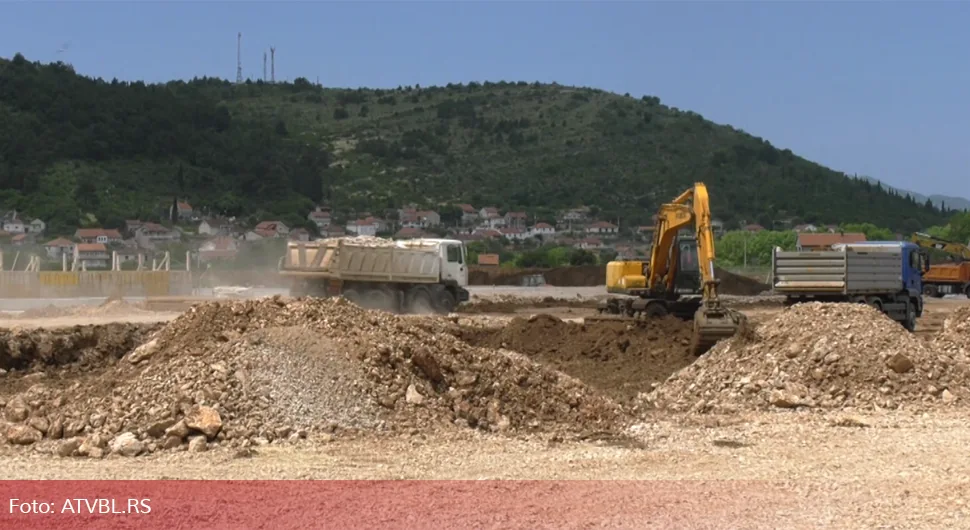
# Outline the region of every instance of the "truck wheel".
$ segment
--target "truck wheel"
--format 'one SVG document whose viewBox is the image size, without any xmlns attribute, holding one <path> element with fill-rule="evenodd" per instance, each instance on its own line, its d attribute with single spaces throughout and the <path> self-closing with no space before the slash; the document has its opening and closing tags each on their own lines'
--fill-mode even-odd
<svg viewBox="0 0 970 530">
<path fill-rule="evenodd" d="M 368 290 L 363 297 L 365 306 L 369 309 L 388 311 L 393 311 L 395 308 L 393 294 L 379 288 Z"/>
<path fill-rule="evenodd" d="M 431 294 L 426 287 L 415 287 L 408 293 L 406 309 L 408 313 L 414 313 L 433 312 L 435 307 L 432 298 Z"/>
<path fill-rule="evenodd" d="M 454 296 L 448 290 L 439 290 L 434 297 L 434 303 L 435 307 L 440 313 L 447 314 L 454 312 L 457 305 L 457 302 Z"/>
<path fill-rule="evenodd" d="M 905 320 L 903 323 L 904 328 L 911 332 L 914 332 L 916 327 L 916 310 L 915 305 L 910 301 L 906 301 L 906 315 Z"/>
<path fill-rule="evenodd" d="M 924 296 L 935 297 L 937 296 L 937 290 L 935 286 L 931 285 L 924 285 L 923 288 L 923 294 Z"/>
<path fill-rule="evenodd" d="M 965 285 L 964 293 L 969 299 L 970 297 L 970 285 L 969 283 L 966 287 Z"/>
<path fill-rule="evenodd" d="M 341 294 L 341 296 L 350 302 L 356 305 L 361 306 L 361 296 L 359 292 L 353 288 L 345 290 Z"/>
</svg>

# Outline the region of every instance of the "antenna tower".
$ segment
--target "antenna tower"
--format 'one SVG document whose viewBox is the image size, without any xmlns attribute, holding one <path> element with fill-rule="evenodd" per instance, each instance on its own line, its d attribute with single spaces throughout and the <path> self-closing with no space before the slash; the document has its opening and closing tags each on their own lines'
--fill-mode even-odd
<svg viewBox="0 0 970 530">
<path fill-rule="evenodd" d="M 264 50 L 263 59 L 263 82 L 265 83 L 267 80 L 267 54 Z"/>
<path fill-rule="evenodd" d="M 240 31 L 237 36 L 237 62 L 236 83 L 238 84 L 242 83 L 242 75 L 241 52 L 241 39 L 242 35 Z"/>
<path fill-rule="evenodd" d="M 275 84 L 275 47 L 271 46 L 270 49 L 270 60 L 271 74 L 271 78 L 270 82 Z"/>
</svg>

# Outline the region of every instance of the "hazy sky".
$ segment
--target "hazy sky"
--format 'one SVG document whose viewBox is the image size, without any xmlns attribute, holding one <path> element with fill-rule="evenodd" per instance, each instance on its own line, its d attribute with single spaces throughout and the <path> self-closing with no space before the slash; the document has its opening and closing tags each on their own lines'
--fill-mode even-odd
<svg viewBox="0 0 970 530">
<path fill-rule="evenodd" d="M 692 110 L 716 122 L 731 124 L 839 171 L 866 174 L 917 192 L 970 196 L 970 148 L 966 138 L 970 120 L 970 4 L 963 2 L 709 2 L 402 2 L 39 2 L 3 3 L 0 19 L 0 55 L 8 57 L 19 51 L 29 59 L 45 62 L 62 58 L 86 75 L 157 81 L 206 75 L 235 79 L 237 31 L 243 32 L 243 76 L 262 77 L 262 51 L 275 44 L 277 79 L 308 78 L 330 86 L 391 86 L 493 80 L 554 81 L 637 95 L 655 95 L 668 105 Z"/>
</svg>

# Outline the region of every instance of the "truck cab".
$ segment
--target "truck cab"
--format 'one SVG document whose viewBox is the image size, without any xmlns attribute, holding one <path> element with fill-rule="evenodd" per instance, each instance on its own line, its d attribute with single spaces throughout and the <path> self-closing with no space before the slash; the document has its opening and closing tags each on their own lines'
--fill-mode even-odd
<svg viewBox="0 0 970 530">
<path fill-rule="evenodd" d="M 442 284 L 455 287 L 457 301 L 461 302 L 469 300 L 469 294 L 467 290 L 468 282 L 468 276 L 467 249 L 462 241 L 455 239 L 421 238 L 423 239 L 402 240 L 397 243 L 406 248 L 422 247 L 431 245 L 437 247 L 440 258 L 440 276 Z"/>
</svg>

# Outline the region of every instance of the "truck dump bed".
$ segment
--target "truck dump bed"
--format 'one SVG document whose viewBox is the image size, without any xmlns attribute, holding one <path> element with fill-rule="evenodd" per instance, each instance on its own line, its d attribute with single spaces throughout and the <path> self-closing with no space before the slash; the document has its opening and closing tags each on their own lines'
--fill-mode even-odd
<svg viewBox="0 0 970 530">
<path fill-rule="evenodd" d="M 300 276 L 335 279 L 346 281 L 405 283 L 437 283 L 440 276 L 440 261 L 437 246 L 413 246 L 409 248 L 391 241 L 376 243 L 373 239 L 354 243 L 353 238 L 342 238 L 338 240 L 322 240 L 310 242 L 288 242 L 286 251 L 280 264 L 280 274 L 287 276 Z"/>
<path fill-rule="evenodd" d="M 807 251 L 795 252 L 775 251 L 773 256 L 772 275 L 772 287 L 775 292 L 788 295 L 805 294 L 861 294 L 895 292 L 902 289 L 902 248 L 872 246 L 867 248 L 843 248 L 836 250 L 812 252 Z"/>
</svg>

